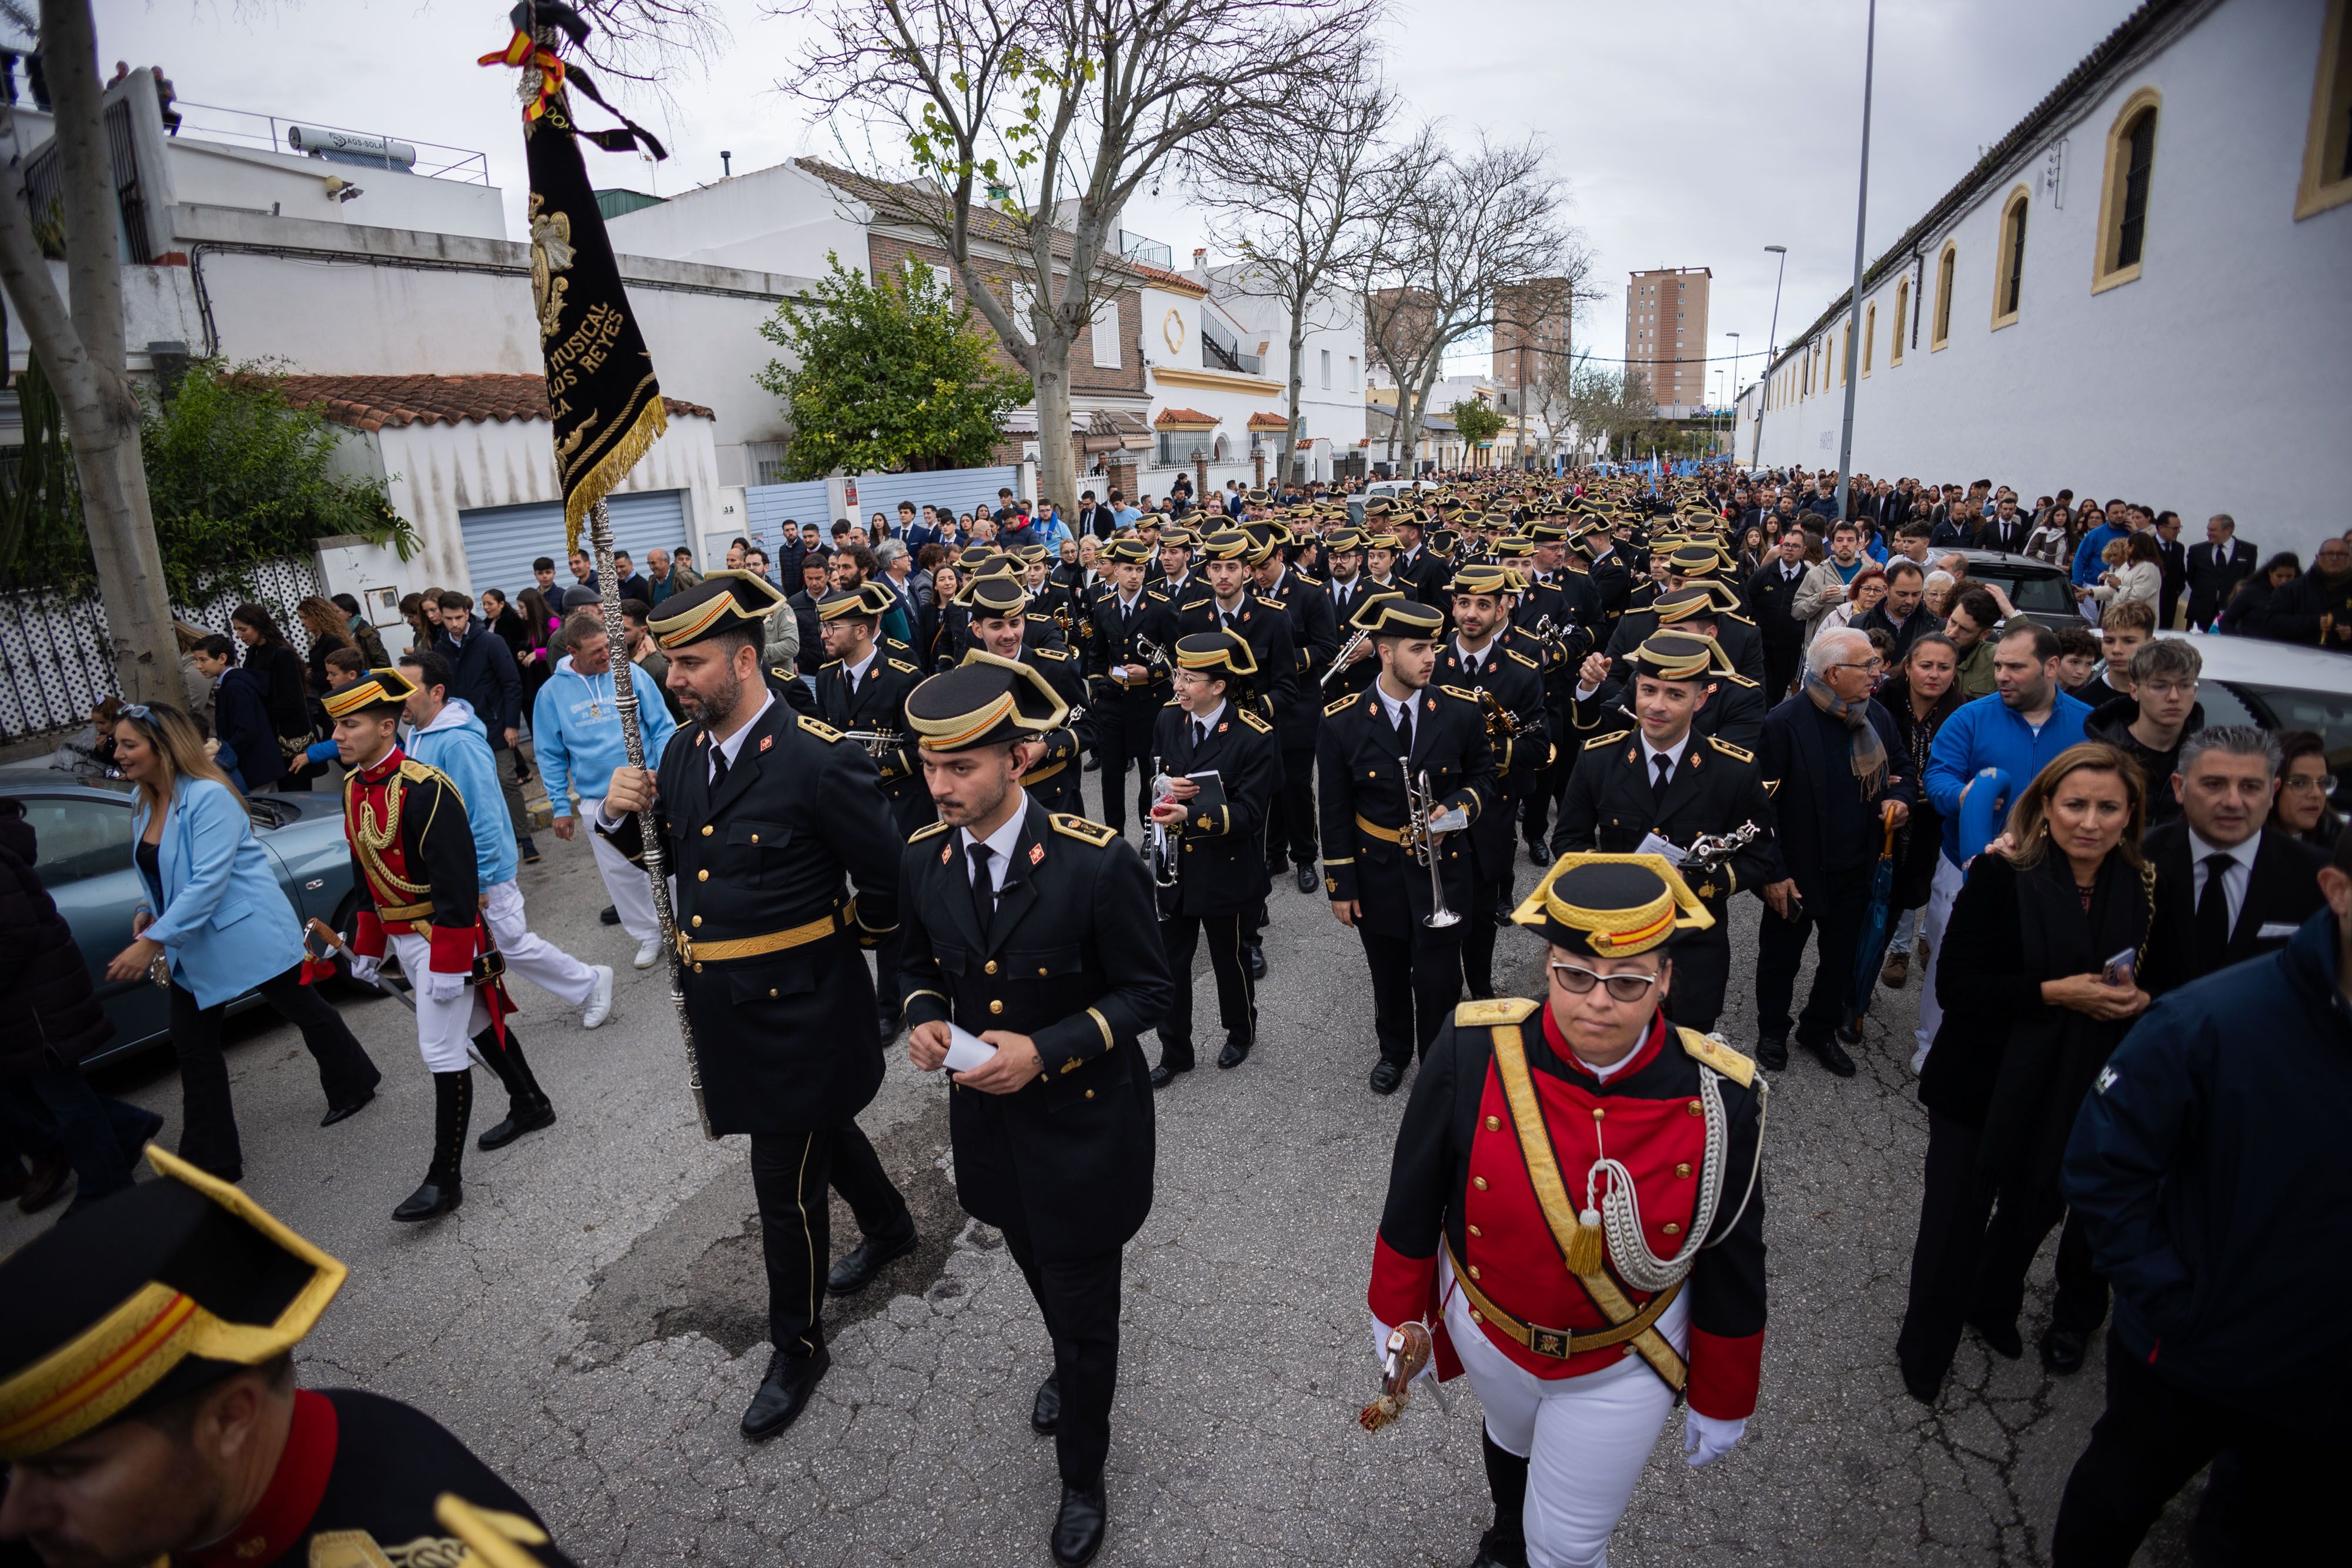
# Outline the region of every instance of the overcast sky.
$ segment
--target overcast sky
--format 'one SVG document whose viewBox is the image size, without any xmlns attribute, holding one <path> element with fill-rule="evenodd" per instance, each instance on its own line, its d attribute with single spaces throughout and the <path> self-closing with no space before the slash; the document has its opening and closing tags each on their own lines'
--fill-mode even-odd
<svg viewBox="0 0 2352 1568">
<path fill-rule="evenodd" d="M 1755 376 L 1772 313 L 1774 279 L 1768 243 L 1789 246 L 1780 330 L 1806 326 L 1850 280 L 1864 45 L 1864 0 L 1398 0 L 1388 68 L 1417 117 L 1505 137 L 1540 135 L 1574 194 L 1570 217 L 1589 242 L 1604 299 L 1578 328 L 1578 346 L 1605 359 L 1623 354 L 1622 289 L 1632 269 L 1706 266 L 1714 274 L 1707 352 L 1728 362 L 1730 331 L 1739 331 L 1747 380 Z M 184 99 L 485 152 L 518 234 L 523 182 L 512 73 L 474 66 L 507 35 L 502 5 L 476 0 L 98 0 L 101 60 L 162 66 Z M 2130 0 L 1891 0 L 1880 8 L 1868 235 L 1872 255 L 1900 234 L 2131 9 Z M 673 158 L 659 168 L 589 149 L 593 181 L 667 193 L 719 177 L 722 148 L 740 172 L 832 145 L 775 83 L 792 75 L 802 24 L 764 17 L 752 0 L 716 0 L 730 36 L 719 58 L 676 83 L 674 108 L 640 97 L 626 106 L 667 141 Z M 1206 229 L 1173 185 L 1128 213 L 1127 227 L 1169 242 L 1181 266 Z"/>
</svg>

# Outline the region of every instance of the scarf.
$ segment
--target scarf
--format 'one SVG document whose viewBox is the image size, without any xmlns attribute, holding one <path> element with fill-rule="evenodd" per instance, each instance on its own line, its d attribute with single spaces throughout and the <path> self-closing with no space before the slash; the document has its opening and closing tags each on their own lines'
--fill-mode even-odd
<svg viewBox="0 0 2352 1568">
<path fill-rule="evenodd" d="M 1809 669 L 1805 673 L 1802 689 L 1819 711 L 1841 720 L 1849 728 L 1851 746 L 1850 768 L 1859 783 L 1863 800 L 1874 802 L 1885 790 L 1889 779 L 1889 762 L 1885 745 L 1869 719 L 1871 698 L 1866 695 L 1851 703 L 1840 698 L 1818 674 Z"/>
</svg>

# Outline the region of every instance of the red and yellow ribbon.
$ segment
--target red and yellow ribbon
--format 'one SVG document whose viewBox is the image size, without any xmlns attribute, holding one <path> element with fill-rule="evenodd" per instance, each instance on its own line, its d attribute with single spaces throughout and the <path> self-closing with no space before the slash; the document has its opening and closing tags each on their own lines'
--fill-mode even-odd
<svg viewBox="0 0 2352 1568">
<path fill-rule="evenodd" d="M 522 68 L 536 67 L 542 72 L 537 92 L 523 110 L 527 122 L 543 117 L 550 101 L 563 89 L 566 71 L 565 63 L 551 50 L 536 42 L 530 34 L 518 28 L 503 49 L 480 57 L 477 64 L 483 67 L 502 66 Z"/>
</svg>

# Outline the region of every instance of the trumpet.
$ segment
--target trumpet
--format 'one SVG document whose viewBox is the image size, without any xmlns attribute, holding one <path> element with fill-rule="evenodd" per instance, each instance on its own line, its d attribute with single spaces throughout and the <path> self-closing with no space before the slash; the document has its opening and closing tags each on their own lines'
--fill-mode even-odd
<svg viewBox="0 0 2352 1568">
<path fill-rule="evenodd" d="M 1686 877 L 1706 874 L 1727 863 L 1741 850 L 1759 836 L 1762 830 L 1757 822 L 1748 821 L 1723 834 L 1700 836 L 1693 840 L 1678 870 Z"/>
<path fill-rule="evenodd" d="M 1162 920 L 1171 918 L 1179 912 L 1179 892 L 1181 867 L 1176 831 L 1154 819 L 1150 821 L 1150 852 L 1155 887 L 1156 912 Z M 1156 807 L 1165 798 L 1160 792 L 1162 777 L 1160 757 L 1154 755 L 1151 761 L 1153 803 Z"/>
<path fill-rule="evenodd" d="M 1481 687 L 1477 695 L 1486 716 L 1490 739 L 1503 739 L 1528 733 L 1541 727 L 1544 716 L 1539 709 L 1523 713 L 1515 713 L 1505 708 L 1492 692 Z"/>
<path fill-rule="evenodd" d="M 1151 681 L 1156 682 L 1168 676 L 1172 669 L 1172 660 L 1168 651 L 1146 636 L 1137 635 L 1133 640 L 1134 661 L 1144 665 Z"/>
<path fill-rule="evenodd" d="M 1400 766 L 1404 774 L 1408 820 L 1399 837 L 1400 846 L 1414 860 L 1429 867 L 1433 892 L 1433 911 L 1421 921 L 1425 927 L 1440 930 L 1458 924 L 1463 916 L 1445 906 L 1436 838 L 1429 825 L 1436 811 L 1426 770 L 1420 774 L 1417 781 L 1410 768 L 1409 757 L 1400 756 Z"/>
<path fill-rule="evenodd" d="M 1369 639 L 1370 634 L 1368 630 L 1357 630 L 1347 643 L 1340 647 L 1331 665 L 1320 678 L 1318 685 L 1321 688 L 1327 688 L 1330 683 L 1346 670 L 1357 652 Z"/>
<path fill-rule="evenodd" d="M 845 739 L 862 745 L 870 756 L 877 759 L 883 758 L 904 744 L 905 737 L 895 729 L 878 728 L 870 730 L 845 730 L 841 732 Z"/>
</svg>

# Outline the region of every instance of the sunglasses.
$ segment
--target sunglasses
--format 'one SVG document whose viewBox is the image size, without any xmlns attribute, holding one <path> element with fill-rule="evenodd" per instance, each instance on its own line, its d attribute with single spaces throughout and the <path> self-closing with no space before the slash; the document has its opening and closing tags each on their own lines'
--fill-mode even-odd
<svg viewBox="0 0 2352 1568">
<path fill-rule="evenodd" d="M 1554 960 L 1548 967 L 1563 987 L 1573 995 L 1589 994 L 1596 984 L 1601 985 L 1611 998 L 1622 1003 L 1634 1003 L 1644 999 L 1651 988 L 1660 982 L 1662 976 L 1618 973 L 1605 976 L 1580 966 Z"/>
</svg>

